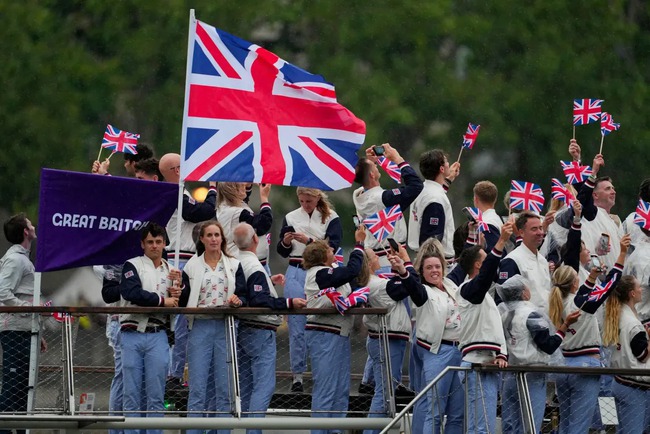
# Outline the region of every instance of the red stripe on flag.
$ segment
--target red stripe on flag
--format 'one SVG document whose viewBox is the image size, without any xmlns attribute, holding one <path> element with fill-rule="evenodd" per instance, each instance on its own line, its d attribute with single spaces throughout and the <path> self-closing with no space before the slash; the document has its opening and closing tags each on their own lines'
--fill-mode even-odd
<svg viewBox="0 0 650 434">
<path fill-rule="evenodd" d="M 209 36 L 206 31 L 198 21 L 196 27 L 197 27 L 196 32 L 202 42 L 206 48 L 210 53 L 218 64 L 224 73 L 228 78 L 240 78 L 240 75 L 235 71 Z"/>
<path fill-rule="evenodd" d="M 314 142 L 311 138 L 303 136 L 298 136 L 316 156 L 320 160 L 344 179 L 351 183 L 354 179 L 354 171 L 347 168 L 336 159 L 326 152 Z"/>
<path fill-rule="evenodd" d="M 224 146 L 220 148 L 202 163 L 184 179 L 186 180 L 193 181 L 199 181 L 212 169 L 226 156 L 230 155 L 236 148 L 240 146 L 252 137 L 252 132 L 248 131 L 243 131 L 232 139 Z"/>
</svg>

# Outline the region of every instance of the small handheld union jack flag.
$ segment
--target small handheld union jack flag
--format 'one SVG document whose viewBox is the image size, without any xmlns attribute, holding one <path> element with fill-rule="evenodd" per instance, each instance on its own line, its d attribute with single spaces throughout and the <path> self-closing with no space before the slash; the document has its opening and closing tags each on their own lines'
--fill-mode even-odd
<svg viewBox="0 0 650 434">
<path fill-rule="evenodd" d="M 391 161 L 384 157 L 379 157 L 378 162 L 379 166 L 387 173 L 389 177 L 396 181 L 397 183 L 401 183 L 401 171 L 397 164 Z"/>
<path fill-rule="evenodd" d="M 344 266 L 344 253 L 342 248 L 340 246 L 336 251 L 334 255 L 336 265 L 340 267 Z"/>
<path fill-rule="evenodd" d="M 377 276 L 383 279 L 390 279 L 392 278 L 397 274 L 390 272 L 386 273 L 381 273 L 377 274 Z"/>
<path fill-rule="evenodd" d="M 596 99 L 574 99 L 573 106 L 573 125 L 583 125 L 598 121 L 602 110 L 601 106 L 604 100 Z"/>
<path fill-rule="evenodd" d="M 592 170 L 590 166 L 583 166 L 577 161 L 566 162 L 564 161 L 560 161 L 563 171 L 566 177 L 569 184 L 575 184 L 586 181 L 588 177 L 592 174 Z"/>
<path fill-rule="evenodd" d="M 394 205 L 394 206 L 378 212 L 370 216 L 363 220 L 363 223 L 378 241 L 382 241 L 385 239 L 394 231 L 397 221 L 403 217 L 401 209 L 399 205 Z"/>
<path fill-rule="evenodd" d="M 474 219 L 474 220 L 478 225 L 478 230 L 481 232 L 490 232 L 488 224 L 484 222 L 480 209 L 473 207 L 467 207 L 463 209 Z"/>
<path fill-rule="evenodd" d="M 620 129 L 620 123 L 614 123 L 612 115 L 606 112 L 602 112 L 601 117 L 601 135 L 604 136 L 609 134 L 613 131 L 616 131 Z"/>
<path fill-rule="evenodd" d="M 478 135 L 480 127 L 480 125 L 476 125 L 469 123 L 466 133 L 463 136 L 463 147 L 467 149 L 472 149 L 474 145 Z"/>
<path fill-rule="evenodd" d="M 369 287 L 361 287 L 351 292 L 348 298 L 348 303 L 350 307 L 356 306 L 367 303 L 369 296 L 369 291 L 370 293 Z"/>
<path fill-rule="evenodd" d="M 596 285 L 591 291 L 588 296 L 587 300 L 591 302 L 599 301 L 610 289 L 612 289 L 617 279 L 618 274 L 614 274 L 610 280 L 604 284 Z"/>
<path fill-rule="evenodd" d="M 339 292 L 332 288 L 332 290 L 325 293 L 325 294 L 340 314 L 343 315 L 346 310 L 350 307 L 348 300 Z"/>
<path fill-rule="evenodd" d="M 520 210 L 528 210 L 539 214 L 541 211 L 544 204 L 544 196 L 540 187 L 536 184 L 528 182 L 512 180 L 511 182 L 510 199 L 510 208 Z"/>
<path fill-rule="evenodd" d="M 644 201 L 640 199 L 636 209 L 633 222 L 639 226 L 643 229 L 650 230 L 650 203 Z"/>
<path fill-rule="evenodd" d="M 569 205 L 575 200 L 575 198 L 569 189 L 565 187 L 563 183 L 559 179 L 553 178 L 551 187 L 552 199 L 559 200 Z"/>
<path fill-rule="evenodd" d="M 141 138 L 139 134 L 132 133 L 120 130 L 108 124 L 105 132 L 101 146 L 112 151 L 113 153 L 118 152 L 133 154 L 137 154 L 136 148 L 138 139 Z"/>
</svg>

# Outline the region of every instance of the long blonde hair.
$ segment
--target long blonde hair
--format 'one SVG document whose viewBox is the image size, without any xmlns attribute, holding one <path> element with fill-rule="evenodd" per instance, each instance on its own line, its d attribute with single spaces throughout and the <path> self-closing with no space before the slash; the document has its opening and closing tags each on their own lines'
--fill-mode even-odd
<svg viewBox="0 0 650 434">
<path fill-rule="evenodd" d="M 364 256 L 361 269 L 356 279 L 356 283 L 360 286 L 367 286 L 370 279 L 371 274 L 373 274 L 370 264 L 370 259 L 367 251 L 371 251 L 371 249 L 367 248 L 364 251 Z"/>
<path fill-rule="evenodd" d="M 564 308 L 563 300 L 569 295 L 576 279 L 577 273 L 573 268 L 567 265 L 562 265 L 556 269 L 553 275 L 553 288 L 549 296 L 549 316 L 553 324 L 558 328 L 560 327 L 564 320 L 563 312 Z"/>
<path fill-rule="evenodd" d="M 233 206 L 240 206 L 243 204 L 243 200 L 239 196 L 239 190 L 242 183 L 232 182 L 219 182 L 217 192 L 217 201 L 218 205 L 225 204 Z"/>
<path fill-rule="evenodd" d="M 630 292 L 634 289 L 636 282 L 636 277 L 629 275 L 624 275 L 619 281 L 614 283 L 615 287 L 611 289 L 612 293 L 606 303 L 605 319 L 603 335 L 603 345 L 607 346 L 619 343 L 619 324 L 621 309 L 622 305 L 628 302 L 630 298 Z"/>
<path fill-rule="evenodd" d="M 303 194 L 318 198 L 318 201 L 316 207 L 321 214 L 321 223 L 324 224 L 329 217 L 333 208 L 330 202 L 326 193 L 321 190 L 313 188 L 302 187 L 298 187 L 296 191 L 298 196 Z"/>
</svg>

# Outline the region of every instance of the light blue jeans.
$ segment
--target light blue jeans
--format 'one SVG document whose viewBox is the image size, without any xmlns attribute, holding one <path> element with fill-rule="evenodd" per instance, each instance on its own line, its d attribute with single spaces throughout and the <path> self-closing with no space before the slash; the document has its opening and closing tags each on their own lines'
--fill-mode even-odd
<svg viewBox="0 0 650 434">
<path fill-rule="evenodd" d="M 306 370 L 307 345 L 305 338 L 306 315 L 287 315 L 287 319 L 289 331 L 290 349 L 290 358 L 291 370 L 293 374 L 303 374 Z M 305 298 L 304 285 L 305 285 L 306 271 L 301 268 L 292 266 L 288 266 L 285 276 L 284 298 Z"/>
<path fill-rule="evenodd" d="M 426 385 L 424 378 L 423 367 L 423 362 L 421 358 L 420 353 L 417 348 L 415 331 L 415 326 L 411 334 L 411 339 L 409 365 L 409 376 L 411 388 L 418 393 L 422 391 Z M 426 415 L 431 412 L 431 403 L 427 394 L 419 400 L 413 405 L 412 428 L 412 432 L 417 433 L 423 432 Z"/>
<path fill-rule="evenodd" d="M 241 406 L 243 412 L 258 412 L 246 415 L 245 417 L 263 418 L 273 396 L 275 388 L 276 342 L 276 332 L 272 330 L 267 330 L 250 327 L 244 323 L 240 323 L 237 336 L 238 348 L 239 376 L 241 396 Z M 262 434 L 262 430 L 247 429 L 247 434 Z"/>
<path fill-rule="evenodd" d="M 189 381 L 188 413 L 190 417 L 230 417 L 229 412 L 231 411 L 227 336 L 225 319 L 195 319 L 189 334 L 187 355 L 188 359 Z M 187 430 L 188 434 L 200 434 L 203 430 Z M 218 434 L 228 434 L 231 430 L 217 430 Z M 222 413 L 207 415 L 205 412 L 211 410 Z"/>
<path fill-rule="evenodd" d="M 142 333 L 131 331 L 120 331 L 122 354 L 123 389 L 123 406 L 125 417 L 163 417 L 165 384 L 166 375 L 169 359 L 169 347 L 166 334 L 163 330 L 155 333 Z M 146 430 L 151 434 L 162 434 L 162 430 Z M 138 430 L 124 430 L 126 434 L 142 432 Z M 143 413 L 142 402 L 146 402 L 146 411 L 153 413 Z"/>
<path fill-rule="evenodd" d="M 327 332 L 311 330 L 306 330 L 307 346 L 310 356 L 313 380 L 312 401 L 311 409 L 313 417 L 340 418 L 345 417 L 348 408 L 350 381 L 350 346 L 349 337 Z M 328 434 L 341 432 L 341 430 L 312 430 L 311 434 Z"/>
<path fill-rule="evenodd" d="M 464 391 L 456 372 L 448 372 L 427 394 L 429 403 L 433 402 L 433 415 L 431 405 L 427 406 L 423 432 L 441 432 L 444 415 L 448 416 L 443 430 L 447 434 L 463 434 L 464 408 Z M 445 345 L 441 344 L 438 353 L 434 354 L 416 344 L 415 346 L 422 361 L 424 387 L 431 382 L 448 366 L 460 366 L 461 360 L 461 354 L 457 346 Z"/>
<path fill-rule="evenodd" d="M 381 339 L 368 337 L 366 345 L 368 354 L 374 368 L 374 378 L 376 379 L 374 393 L 371 403 L 369 417 L 388 417 L 388 411 L 385 406 L 386 402 L 386 398 L 384 395 L 384 363 L 381 363 L 385 356 L 381 346 Z M 391 365 L 391 384 L 394 385 L 401 380 L 401 368 L 405 352 L 407 340 L 398 339 L 388 339 Z M 381 430 L 364 430 L 363 434 L 377 434 Z"/>
<path fill-rule="evenodd" d="M 525 432 L 523 422 L 519 396 L 515 374 L 510 372 L 503 375 L 502 392 L 502 432 L 505 434 L 517 434 Z M 546 401 L 546 375 L 542 373 L 529 373 L 526 376 L 530 398 L 532 404 L 535 432 L 539 433 L 543 419 Z"/>
<path fill-rule="evenodd" d="M 181 380 L 183 378 L 185 365 L 186 361 L 188 336 L 189 332 L 188 325 L 188 321 L 185 315 L 180 314 L 175 317 L 172 325 L 174 330 L 174 344 L 171 350 L 171 356 L 168 376 Z M 180 259 L 178 266 L 179 270 L 182 271 L 188 260 L 184 259 Z"/>
<path fill-rule="evenodd" d="M 474 371 L 459 371 L 459 378 L 464 386 L 466 383 L 468 414 L 466 415 L 467 423 L 467 433 L 479 434 L 492 433 L 496 432 L 496 421 L 497 399 L 500 382 L 500 373 L 481 373 Z M 464 361 L 460 363 L 462 367 L 470 367 L 472 363 Z"/>
<path fill-rule="evenodd" d="M 612 394 L 615 399 L 619 423 L 617 434 L 642 434 L 650 423 L 650 415 L 645 411 L 650 401 L 650 391 L 638 389 L 620 384 L 615 380 L 612 385 Z"/>
<path fill-rule="evenodd" d="M 591 424 L 594 412 L 597 406 L 600 387 L 600 376 L 593 376 L 570 374 L 557 374 L 556 383 L 560 408 L 560 434 L 582 434 L 587 433 Z M 566 365 L 576 367 L 601 367 L 599 357 L 583 356 L 565 358 Z"/>
<path fill-rule="evenodd" d="M 121 350 L 120 327 L 119 320 L 112 320 L 109 318 L 107 325 L 106 334 L 109 345 L 113 348 L 114 362 L 114 376 L 111 383 L 109 399 L 109 415 L 122 415 L 123 405 L 123 384 L 122 361 Z M 124 430 L 109 430 L 109 434 L 122 434 Z"/>
</svg>

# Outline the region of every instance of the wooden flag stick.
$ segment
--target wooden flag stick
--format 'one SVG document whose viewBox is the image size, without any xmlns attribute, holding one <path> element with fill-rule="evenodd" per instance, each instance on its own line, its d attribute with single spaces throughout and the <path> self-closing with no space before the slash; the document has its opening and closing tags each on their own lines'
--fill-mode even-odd
<svg viewBox="0 0 650 434">
<path fill-rule="evenodd" d="M 103 148 L 104 147 L 100 146 L 100 149 L 98 154 L 97 161 L 100 162 L 100 159 Z"/>
<path fill-rule="evenodd" d="M 459 162 L 462 154 L 463 152 L 464 146 L 461 146 L 461 149 L 458 157 L 457 162 Z"/>
<path fill-rule="evenodd" d="M 573 125 L 573 140 L 575 140 L 575 125 Z"/>
<path fill-rule="evenodd" d="M 107 159 L 107 160 L 111 160 L 110 159 L 116 152 L 115 151 L 111 153 Z"/>
<path fill-rule="evenodd" d="M 602 154 L 603 145 L 604 139 L 604 135 L 605 134 L 601 135 L 601 140 L 599 154 Z"/>
</svg>

